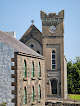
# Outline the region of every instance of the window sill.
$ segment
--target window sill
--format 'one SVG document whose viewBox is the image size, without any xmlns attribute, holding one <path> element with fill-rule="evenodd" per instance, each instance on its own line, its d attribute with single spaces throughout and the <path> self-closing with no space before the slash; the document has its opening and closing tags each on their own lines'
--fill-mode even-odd
<svg viewBox="0 0 80 106">
<path fill-rule="evenodd" d="M 39 102 L 37 103 L 41 103 L 41 99 L 37 101 Z"/>
<path fill-rule="evenodd" d="M 43 79 L 41 78 L 43 77 L 38 77 L 39 80 Z"/>
<path fill-rule="evenodd" d="M 22 79 L 25 81 L 27 81 L 27 78 L 25 77 Z"/>
<path fill-rule="evenodd" d="M 57 98 L 58 96 L 58 94 L 50 94 L 52 95 L 47 95 L 47 97 L 53 97 Z"/>
<path fill-rule="evenodd" d="M 33 105 L 34 105 L 37 103 L 35 102 L 30 103 Z"/>
<path fill-rule="evenodd" d="M 23 104 L 23 106 L 26 106 L 28 104 Z"/>
<path fill-rule="evenodd" d="M 35 80 L 35 77 L 30 78 L 33 80 Z"/>
<path fill-rule="evenodd" d="M 51 69 L 52 71 L 56 71 L 56 67 L 55 69 Z"/>
<path fill-rule="evenodd" d="M 56 69 L 54 70 L 47 70 L 47 72 L 56 72 L 58 70 Z"/>
</svg>

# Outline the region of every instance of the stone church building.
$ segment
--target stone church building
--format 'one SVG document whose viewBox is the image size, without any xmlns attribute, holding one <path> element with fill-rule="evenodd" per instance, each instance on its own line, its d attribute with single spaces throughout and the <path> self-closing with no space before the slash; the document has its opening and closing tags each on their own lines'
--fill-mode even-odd
<svg viewBox="0 0 80 106">
<path fill-rule="evenodd" d="M 32 24 L 29 28 L 24 34 L 21 38 L 20 41 L 24 43 L 25 45 L 29 46 L 29 47 L 45 57 L 45 89 L 46 87 L 45 92 L 45 97 L 48 98 L 67 98 L 67 71 L 66 67 L 67 69 L 66 61 L 64 55 L 64 10 L 60 11 L 57 16 L 56 13 L 50 13 L 47 15 L 48 14 L 42 11 L 41 12 L 42 28 L 42 33 L 38 30 L 34 24 Z"/>
<path fill-rule="evenodd" d="M 57 14 L 55 13 L 50 13 L 48 14 L 42 11 L 41 10 L 40 15 L 42 23 L 42 32 L 39 31 L 39 30 L 33 23 L 20 39 L 21 40 L 18 40 L 12 36 L 12 34 L 0 31 L 0 57 L 1 55 L 0 62 L 0 103 L 5 102 L 7 103 L 7 106 L 64 106 L 80 106 L 80 102 L 72 101 L 67 99 L 67 63 L 64 54 L 64 9 Z M 79 105 L 74 105 L 77 104 Z"/>
</svg>

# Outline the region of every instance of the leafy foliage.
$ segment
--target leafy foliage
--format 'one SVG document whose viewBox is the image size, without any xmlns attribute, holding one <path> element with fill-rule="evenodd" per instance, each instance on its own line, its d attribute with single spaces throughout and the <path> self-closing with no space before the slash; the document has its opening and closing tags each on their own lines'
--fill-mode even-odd
<svg viewBox="0 0 80 106">
<path fill-rule="evenodd" d="M 80 57 L 76 57 L 74 64 L 71 59 L 67 64 L 67 77 L 68 89 L 68 93 L 71 94 L 80 94 Z"/>
<path fill-rule="evenodd" d="M 8 104 L 4 102 L 0 104 L 0 106 L 6 106 Z"/>
</svg>

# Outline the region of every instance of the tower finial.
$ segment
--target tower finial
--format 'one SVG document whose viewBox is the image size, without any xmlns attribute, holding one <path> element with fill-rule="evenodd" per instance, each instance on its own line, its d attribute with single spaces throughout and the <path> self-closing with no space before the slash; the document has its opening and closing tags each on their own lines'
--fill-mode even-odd
<svg viewBox="0 0 80 106">
<path fill-rule="evenodd" d="M 31 20 L 32 24 L 34 23 L 34 20 Z"/>
</svg>

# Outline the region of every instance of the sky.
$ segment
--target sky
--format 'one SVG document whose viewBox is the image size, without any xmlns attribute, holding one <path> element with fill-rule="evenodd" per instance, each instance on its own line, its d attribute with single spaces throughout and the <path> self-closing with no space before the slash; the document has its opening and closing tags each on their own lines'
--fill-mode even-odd
<svg viewBox="0 0 80 106">
<path fill-rule="evenodd" d="M 40 11 L 42 10 L 48 14 L 49 13 L 54 13 L 59 14 L 57 13 L 64 9 L 65 14 L 64 19 L 64 54 L 66 57 L 67 61 L 70 61 L 71 58 L 73 62 L 76 57 L 80 56 L 80 26 L 79 28 L 80 22 L 80 0 L 0 0 L 0 31 L 8 32 L 9 31 L 15 31 L 16 33 L 16 38 L 19 40 L 21 37 L 26 31 L 30 26 L 31 24 L 31 20 L 34 20 L 34 24 L 42 33 L 42 23 L 40 17 Z"/>
</svg>

